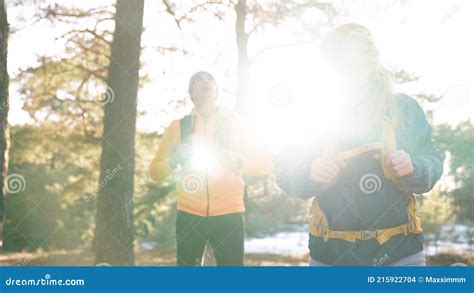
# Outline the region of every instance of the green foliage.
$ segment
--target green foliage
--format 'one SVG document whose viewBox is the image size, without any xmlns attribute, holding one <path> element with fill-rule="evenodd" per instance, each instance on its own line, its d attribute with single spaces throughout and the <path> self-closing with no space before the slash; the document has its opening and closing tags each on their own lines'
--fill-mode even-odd
<svg viewBox="0 0 474 293">
<path fill-rule="evenodd" d="M 433 240 L 438 241 L 441 234 L 441 226 L 453 223 L 455 218 L 452 203 L 453 199 L 447 195 L 436 190 L 427 195 L 422 195 L 423 199 L 418 211 L 422 224 L 423 231 L 426 233 L 431 233 L 434 237 L 434 239 L 427 239 L 427 241 Z"/>
<path fill-rule="evenodd" d="M 277 231 L 285 224 L 298 222 L 302 223 L 306 223 L 308 216 L 309 206 L 309 202 L 291 196 L 283 192 L 276 184 L 274 176 L 269 178 L 257 178 L 249 183 L 249 195 L 246 204 L 246 231 L 249 236 L 256 236 L 263 233 L 268 233 Z"/>
<path fill-rule="evenodd" d="M 9 173 L 17 173 L 25 178 L 26 188 L 23 192 L 10 195 L 7 204 L 7 223 L 5 229 L 10 232 L 8 237 L 4 239 L 6 249 L 29 249 L 41 247 L 46 248 L 56 247 L 61 248 L 74 248 L 82 245 L 84 236 L 91 227 L 93 222 L 93 207 L 84 203 L 84 195 L 89 191 L 93 190 L 98 176 L 98 168 L 99 140 L 85 137 L 73 132 L 61 131 L 61 124 L 55 123 L 45 123 L 42 127 L 28 126 L 16 126 L 11 129 L 12 146 L 10 150 L 10 168 Z"/>
<path fill-rule="evenodd" d="M 61 122 L 69 127 L 79 128 L 87 135 L 100 136 L 103 112 L 102 110 L 104 95 L 109 94 L 105 85 L 106 69 L 108 63 L 109 45 L 105 42 L 75 37 L 73 41 L 75 46 L 66 50 L 66 54 L 63 58 L 53 57 L 40 57 L 38 66 L 31 67 L 23 71 L 16 77 L 15 81 L 23 85 L 21 92 L 25 99 L 24 108 L 37 122 L 48 121 Z"/>
<path fill-rule="evenodd" d="M 443 149 L 449 151 L 450 155 L 450 169 L 457 188 L 451 192 L 454 199 L 453 203 L 456 208 L 457 221 L 474 223 L 474 127 L 470 121 L 466 121 L 454 127 L 446 125 L 438 126 L 436 133 L 436 138 Z"/>
<path fill-rule="evenodd" d="M 7 220 L 5 228 L 5 249 L 9 250 L 66 248 L 71 249 L 91 246 L 95 215 L 95 199 L 97 195 L 100 151 L 100 139 L 84 136 L 80 130 L 65 129 L 62 123 L 45 122 L 40 126 L 16 126 L 11 129 L 12 146 L 10 150 L 10 174 L 17 173 L 25 178 L 26 188 L 23 192 L 11 195 L 7 204 Z M 173 203 L 176 197 L 168 196 L 174 190 L 174 186 L 167 182 L 160 184 L 151 181 L 148 174 L 148 166 L 158 147 L 159 136 L 155 134 L 137 134 L 137 141 L 135 207 L 135 229 L 138 241 L 146 239 L 162 240 L 166 242 L 172 241 L 174 233 L 170 233 L 171 227 L 166 230 L 161 229 L 161 221 L 173 224 Z"/>
<path fill-rule="evenodd" d="M 461 181 L 465 179 L 469 176 L 469 172 L 474 168 L 474 128 L 471 121 L 465 121 L 454 127 L 447 125 L 440 125 L 435 133 L 437 140 L 443 149 L 449 151 L 451 155 L 450 167 L 457 181 Z"/>
<path fill-rule="evenodd" d="M 58 198 L 51 196 L 46 189 L 46 185 L 50 184 L 54 184 L 54 175 L 52 171 L 40 165 L 25 164 L 13 166 L 9 169 L 10 173 L 17 173 L 22 175 L 26 180 L 26 186 L 24 191 L 10 195 L 7 201 L 7 209 L 4 236 L 4 249 L 7 251 L 15 251 L 25 249 L 34 249 L 51 244 L 51 238 L 48 236 L 53 234 L 57 227 L 56 219 L 58 218 L 59 206 Z"/>
</svg>

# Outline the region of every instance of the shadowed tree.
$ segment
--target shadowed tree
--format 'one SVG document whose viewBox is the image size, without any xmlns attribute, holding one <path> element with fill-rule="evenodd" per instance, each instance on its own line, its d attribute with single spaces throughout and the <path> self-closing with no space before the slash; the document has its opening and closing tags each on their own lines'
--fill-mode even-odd
<svg viewBox="0 0 474 293">
<path fill-rule="evenodd" d="M 9 104 L 8 95 L 9 80 L 7 68 L 8 34 L 9 30 L 5 0 L 0 0 L 0 242 L 3 237 L 3 221 L 6 197 L 7 190 L 5 184 L 9 184 L 6 181 L 8 162 L 8 116 Z"/>
<path fill-rule="evenodd" d="M 250 60 L 248 54 L 248 42 L 250 34 L 246 32 L 245 26 L 247 15 L 247 0 L 239 0 L 235 6 L 236 18 L 236 24 L 235 28 L 236 34 L 236 40 L 238 52 L 237 75 L 237 93 L 236 110 L 242 114 L 247 112 L 248 94 L 248 89 L 250 66 Z"/>
<path fill-rule="evenodd" d="M 49 236 L 48 229 L 37 229 L 35 225 L 40 223 L 41 214 L 28 217 L 28 221 L 21 221 L 29 210 L 27 198 L 43 198 L 41 193 L 33 189 L 32 181 L 28 179 L 28 187 L 23 197 L 14 197 L 8 203 L 10 214 L 4 215 L 10 220 L 5 225 L 4 249 L 19 251 L 41 247 L 46 250 L 52 247 L 63 247 L 64 240 L 76 247 L 90 247 L 94 237 L 96 204 L 97 183 L 100 173 L 101 142 L 103 131 L 103 107 L 110 97 L 101 95 L 106 91 L 115 19 L 115 1 L 108 0 L 99 6 L 92 3 L 79 7 L 68 2 L 60 1 L 53 3 L 47 0 L 19 0 L 8 2 L 8 9 L 17 13 L 10 13 L 10 35 L 21 34 L 23 30 L 44 24 L 67 28 L 54 33 L 58 42 L 65 44 L 63 52 L 37 55 L 37 60 L 20 69 L 16 75 L 10 77 L 10 84 L 17 88 L 23 102 L 23 108 L 38 128 L 13 127 L 9 129 L 11 140 L 9 156 L 10 172 L 19 173 L 28 178 L 29 170 L 43 164 L 49 165 L 46 169 L 55 180 L 54 189 L 45 204 L 58 196 L 61 210 L 48 220 L 57 224 L 58 232 L 46 243 L 41 243 Z M 150 183 L 147 174 L 149 156 L 153 156 L 158 135 L 136 134 L 136 145 L 134 195 L 134 229 L 135 239 L 156 231 L 162 215 L 157 216 L 154 212 L 159 207 L 158 201 L 171 198 L 166 196 L 171 189 L 167 184 Z M 171 45 L 158 46 L 142 43 L 142 55 L 145 50 L 154 50 L 160 55 L 182 53 Z M 150 82 L 146 71 L 140 71 L 139 88 Z M 35 145 L 35 151 L 20 147 L 30 142 Z M 14 9 L 26 5 L 33 9 Z M 157 198 L 156 204 L 149 204 L 149 200 Z M 152 145 L 143 148 L 144 141 Z M 45 175 L 43 185 L 49 177 Z M 165 12 L 157 11 L 160 16 Z M 25 168 L 18 168 L 25 163 Z M 142 195 L 147 201 L 141 200 Z"/>
<path fill-rule="evenodd" d="M 105 102 L 104 115 L 104 127 L 102 143 L 101 170 L 97 206 L 95 240 L 96 263 L 106 262 L 112 265 L 134 265 L 133 242 L 133 210 L 135 139 L 136 111 L 141 46 L 140 46 L 143 27 L 143 18 L 144 0 L 117 0 L 116 9 L 114 38 L 111 49 L 111 59 L 109 67 L 107 80 L 108 90 L 104 98 Z"/>
</svg>

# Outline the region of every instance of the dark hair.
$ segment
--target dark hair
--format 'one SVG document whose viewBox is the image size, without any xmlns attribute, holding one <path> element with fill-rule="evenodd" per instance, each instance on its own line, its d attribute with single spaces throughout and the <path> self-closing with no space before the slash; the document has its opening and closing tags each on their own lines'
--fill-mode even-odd
<svg viewBox="0 0 474 293">
<path fill-rule="evenodd" d="M 199 72 L 194 73 L 191 77 L 189 81 L 188 90 L 189 95 L 191 96 L 194 84 L 194 83 L 199 76 L 205 75 L 209 77 L 215 84 L 216 82 L 214 76 L 210 73 L 206 71 L 197 71 Z"/>
</svg>

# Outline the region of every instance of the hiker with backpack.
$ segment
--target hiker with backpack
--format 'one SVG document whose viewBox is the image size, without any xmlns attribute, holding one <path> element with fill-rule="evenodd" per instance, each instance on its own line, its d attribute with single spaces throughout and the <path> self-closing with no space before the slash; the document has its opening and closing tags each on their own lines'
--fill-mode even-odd
<svg viewBox="0 0 474 293">
<path fill-rule="evenodd" d="M 291 194 L 305 199 L 314 197 L 309 225 L 310 265 L 322 266 L 327 265 L 406 265 L 421 266 L 425 265 L 422 228 L 417 212 L 415 194 L 425 193 L 431 190 L 442 174 L 444 155 L 437 147 L 432 137 L 432 131 L 423 111 L 415 99 L 405 94 L 394 94 L 391 86 L 392 78 L 390 72 L 379 63 L 379 53 L 369 29 L 357 24 L 345 24 L 328 33 L 323 41 L 321 52 L 322 60 L 327 63 L 327 78 L 331 79 L 327 100 L 335 99 L 342 107 L 339 114 L 340 127 L 324 137 L 315 137 L 309 145 L 291 147 L 281 153 L 276 164 L 277 181 L 280 187 Z"/>
<path fill-rule="evenodd" d="M 215 79 L 210 73 L 201 71 L 194 74 L 189 81 L 188 91 L 195 108 L 183 118 L 172 122 L 163 135 L 158 151 L 148 170 L 152 178 L 157 181 L 165 180 L 172 172 L 180 174 L 176 189 L 178 195 L 177 204 L 176 237 L 177 245 L 177 265 L 182 266 L 200 266 L 207 242 L 211 245 L 218 266 L 242 266 L 244 262 L 244 237 L 245 231 L 243 214 L 245 210 L 244 197 L 246 192 L 244 178 L 248 176 L 262 176 L 271 172 L 273 167 L 273 159 L 261 153 L 248 137 L 237 116 L 229 110 L 217 105 L 218 89 Z"/>
</svg>

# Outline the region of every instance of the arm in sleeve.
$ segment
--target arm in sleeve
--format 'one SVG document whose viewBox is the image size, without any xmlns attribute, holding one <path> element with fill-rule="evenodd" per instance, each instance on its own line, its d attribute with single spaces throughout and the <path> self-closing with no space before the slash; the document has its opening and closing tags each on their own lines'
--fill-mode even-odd
<svg viewBox="0 0 474 293">
<path fill-rule="evenodd" d="M 304 151 L 293 148 L 289 148 L 281 153 L 276 160 L 276 177 L 278 185 L 285 191 L 291 195 L 299 197 L 303 199 L 307 199 L 318 194 L 321 190 L 310 180 L 312 157 L 308 154 L 304 154 Z"/>
<path fill-rule="evenodd" d="M 171 173 L 172 169 L 169 164 L 170 158 L 180 141 L 180 131 L 179 120 L 174 120 L 171 124 L 166 130 L 163 136 L 156 154 L 149 167 L 149 173 L 153 180 L 158 181 L 166 179 Z"/>
<path fill-rule="evenodd" d="M 443 164 L 445 156 L 443 152 L 439 150 L 432 136 L 432 129 L 426 118 L 425 114 L 420 106 L 414 99 L 410 97 L 410 102 L 405 105 L 405 110 L 401 112 L 402 125 L 406 132 L 404 136 L 404 140 L 406 145 L 406 151 L 410 154 L 414 170 L 412 174 L 404 176 L 400 178 L 400 187 L 405 190 L 416 193 L 424 193 L 430 191 L 442 175 L 443 171 Z"/>
</svg>

